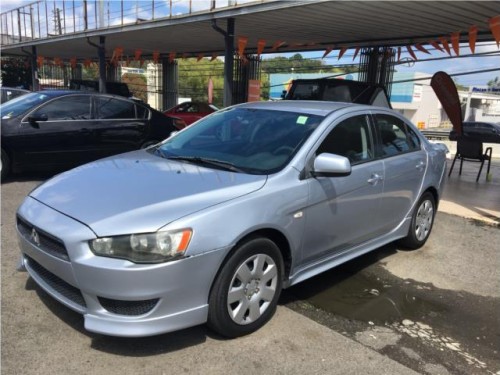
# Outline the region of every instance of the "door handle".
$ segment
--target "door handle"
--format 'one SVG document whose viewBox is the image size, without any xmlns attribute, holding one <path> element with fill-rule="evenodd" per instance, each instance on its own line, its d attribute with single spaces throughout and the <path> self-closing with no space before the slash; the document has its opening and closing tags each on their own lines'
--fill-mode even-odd
<svg viewBox="0 0 500 375">
<path fill-rule="evenodd" d="M 421 161 L 416 165 L 416 169 L 420 170 L 421 172 L 425 167 L 425 163 L 422 161 Z"/>
<path fill-rule="evenodd" d="M 379 182 L 383 181 L 383 177 L 376 173 L 375 173 L 371 175 L 371 176 L 367 181 L 368 183 L 372 185 L 376 185 Z"/>
</svg>

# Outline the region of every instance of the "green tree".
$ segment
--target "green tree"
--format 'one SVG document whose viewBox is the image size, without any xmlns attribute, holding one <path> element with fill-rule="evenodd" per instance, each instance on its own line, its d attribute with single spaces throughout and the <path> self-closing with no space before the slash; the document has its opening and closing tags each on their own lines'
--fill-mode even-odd
<svg viewBox="0 0 500 375">
<path fill-rule="evenodd" d="M 133 96 L 147 103 L 147 80 L 144 74 L 124 73 L 121 78 L 121 82 L 126 83 Z"/>
<path fill-rule="evenodd" d="M 218 59 L 211 61 L 205 58 L 199 61 L 193 57 L 186 59 L 178 59 L 178 66 L 179 92 L 179 97 L 188 97 L 195 101 L 208 101 L 208 87 L 209 79 L 212 79 L 214 88 L 213 93 L 213 104 L 222 108 L 223 102 L 223 91 L 224 81 L 223 77 L 224 71 L 224 63 Z"/>
<path fill-rule="evenodd" d="M 9 58 L 5 57 L 1 59 L 1 80 L 3 86 L 12 87 L 22 87 L 28 89 L 32 87 L 31 67 L 25 59 L 21 58 Z"/>
</svg>

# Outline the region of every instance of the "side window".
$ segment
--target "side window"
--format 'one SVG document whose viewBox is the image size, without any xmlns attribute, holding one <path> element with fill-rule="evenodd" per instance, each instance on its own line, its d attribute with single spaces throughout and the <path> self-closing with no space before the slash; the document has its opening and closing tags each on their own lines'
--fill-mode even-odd
<svg viewBox="0 0 500 375">
<path fill-rule="evenodd" d="M 368 161 L 373 158 L 373 146 L 369 128 L 368 120 L 366 115 L 361 115 L 352 117 L 337 124 L 334 128 L 328 135 L 319 147 L 316 153 L 318 155 L 322 153 L 331 153 L 347 157 L 352 164 L 358 164 L 362 162 Z"/>
<path fill-rule="evenodd" d="M 136 105 L 137 113 L 137 118 L 142 119 L 148 119 L 149 117 L 150 111 L 145 107 L 141 105 Z"/>
<path fill-rule="evenodd" d="M 135 103 L 124 100 L 108 97 L 97 97 L 96 100 L 97 109 L 97 113 L 98 119 L 132 119 L 136 118 Z"/>
<path fill-rule="evenodd" d="M 48 121 L 67 120 L 86 120 L 91 119 L 91 113 L 90 96 L 63 96 L 65 97 L 58 98 L 46 104 L 33 113 L 32 116 L 39 117 L 43 115 L 47 116 Z"/>
<path fill-rule="evenodd" d="M 380 156 L 385 157 L 389 157 L 395 155 L 413 151 L 419 149 L 420 145 L 418 137 L 414 131 L 406 125 L 406 123 L 400 119 L 390 115 L 375 114 L 376 127 L 379 137 L 381 143 L 379 151 Z"/>
</svg>

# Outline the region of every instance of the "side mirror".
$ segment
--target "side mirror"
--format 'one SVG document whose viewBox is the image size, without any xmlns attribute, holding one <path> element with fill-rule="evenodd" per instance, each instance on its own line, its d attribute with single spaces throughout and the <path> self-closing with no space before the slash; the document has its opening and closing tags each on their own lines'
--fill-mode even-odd
<svg viewBox="0 0 500 375">
<path fill-rule="evenodd" d="M 336 154 L 322 153 L 315 158 L 313 168 L 312 175 L 316 177 L 318 176 L 337 177 L 347 176 L 351 174 L 351 165 L 349 159 L 343 156 L 337 155 Z"/>
<path fill-rule="evenodd" d="M 48 121 L 48 116 L 45 114 L 40 114 L 40 115 L 28 117 L 28 121 L 31 126 L 35 128 L 39 128 L 39 126 L 38 122 Z"/>
</svg>

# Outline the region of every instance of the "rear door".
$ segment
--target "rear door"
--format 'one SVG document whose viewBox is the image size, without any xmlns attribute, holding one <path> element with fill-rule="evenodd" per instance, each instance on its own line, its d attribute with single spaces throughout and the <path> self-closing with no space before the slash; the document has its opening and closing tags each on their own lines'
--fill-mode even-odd
<svg viewBox="0 0 500 375">
<path fill-rule="evenodd" d="M 424 176 L 427 166 L 427 156 L 416 133 L 411 126 L 400 118 L 391 114 L 375 113 L 373 117 L 377 136 L 376 156 L 384 163 L 384 189 L 380 201 L 380 216 L 385 218 L 385 231 L 391 231 L 404 220 L 411 210 L 413 205 L 420 195 Z"/>
<path fill-rule="evenodd" d="M 145 107 L 137 105 L 132 101 L 121 97 L 102 95 L 95 95 L 94 99 L 96 111 L 96 128 L 93 148 L 103 157 L 137 149 L 141 146 L 146 139 L 149 131 L 149 125 L 150 111 Z"/>
</svg>

